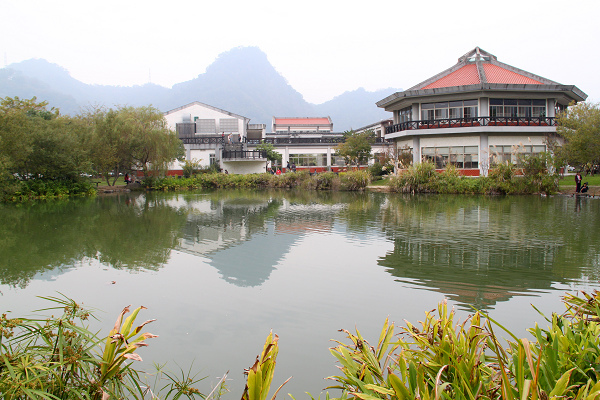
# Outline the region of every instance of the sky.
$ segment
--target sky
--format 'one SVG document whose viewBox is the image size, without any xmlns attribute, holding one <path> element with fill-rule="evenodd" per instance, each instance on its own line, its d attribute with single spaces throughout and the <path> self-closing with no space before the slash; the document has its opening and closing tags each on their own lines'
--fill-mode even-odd
<svg viewBox="0 0 600 400">
<path fill-rule="evenodd" d="M 387 88 L 408 88 L 454 65 L 459 57 L 477 46 L 495 55 L 500 61 L 566 85 L 575 85 L 589 96 L 588 101 L 600 102 L 600 0 L 505 0 L 501 1 L 375 0 L 367 1 L 307 0 L 299 1 L 277 0 L 164 1 L 112 0 L 0 0 L 0 67 L 32 58 L 41 58 L 67 69 L 74 78 L 89 84 L 132 86 L 150 82 L 167 87 L 198 77 L 222 53 L 241 46 L 257 46 L 264 52 L 272 65 L 308 102 L 319 104 L 345 92 L 361 88 L 371 91 Z"/>
</svg>

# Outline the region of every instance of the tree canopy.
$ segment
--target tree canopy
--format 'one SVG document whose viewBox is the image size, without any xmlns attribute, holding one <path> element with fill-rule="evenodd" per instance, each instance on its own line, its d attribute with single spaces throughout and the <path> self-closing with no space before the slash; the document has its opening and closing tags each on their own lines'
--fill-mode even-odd
<svg viewBox="0 0 600 400">
<path fill-rule="evenodd" d="M 114 183 L 120 174 L 134 170 L 141 170 L 145 176 L 160 173 L 168 168 L 168 164 L 184 155 L 183 145 L 175 133 L 169 129 L 161 111 L 152 107 L 122 107 L 117 109 L 97 110 L 87 115 L 87 119 L 91 124 L 93 130 L 91 156 L 95 170 L 109 182 L 111 175 Z"/>
<path fill-rule="evenodd" d="M 578 170 L 589 169 L 593 170 L 593 166 L 600 164 L 600 108 L 599 104 L 581 102 L 576 105 L 570 106 L 568 109 L 557 116 L 557 134 L 563 138 L 565 142 L 563 146 L 557 149 L 557 154 L 564 163 L 567 163 L 577 168 Z"/>
<path fill-rule="evenodd" d="M 374 141 L 374 134 L 372 130 L 358 133 L 351 131 L 344 132 L 345 142 L 338 144 L 335 149 L 335 154 L 344 158 L 347 165 L 355 165 L 357 166 L 366 164 L 368 162 L 371 152 L 371 145 Z"/>
<path fill-rule="evenodd" d="M 268 160 L 272 162 L 280 162 L 282 159 L 282 154 L 276 151 L 272 143 L 261 143 L 256 146 L 256 150 L 263 151 L 265 152 Z"/>
<path fill-rule="evenodd" d="M 53 186 L 80 184 L 91 174 L 102 175 L 110 186 L 109 177 L 113 177 L 113 186 L 119 174 L 137 170 L 142 171 L 145 176 L 157 174 L 167 169 L 169 163 L 184 155 L 182 143 L 174 132 L 169 129 L 162 113 L 154 107 L 120 107 L 116 109 L 98 109 L 73 117 L 61 115 L 58 109 L 48 107 L 48 103 L 35 99 L 5 98 L 0 98 L 0 198 L 23 195 L 24 184 L 31 186 L 33 182 L 52 182 Z"/>
</svg>

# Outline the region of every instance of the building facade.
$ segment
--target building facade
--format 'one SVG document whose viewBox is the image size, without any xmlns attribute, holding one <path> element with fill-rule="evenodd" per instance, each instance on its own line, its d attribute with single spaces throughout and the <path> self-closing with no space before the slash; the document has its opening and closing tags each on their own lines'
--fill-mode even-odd
<svg viewBox="0 0 600 400">
<path fill-rule="evenodd" d="M 585 100 L 588 96 L 574 85 L 564 85 L 498 61 L 497 57 L 477 47 L 459 58 L 454 66 L 402 92 L 397 92 L 377 102 L 377 106 L 393 113 L 393 124 L 386 128 L 385 138 L 393 142 L 397 151 L 410 151 L 413 155 L 413 164 L 429 159 L 440 169 L 450 163 L 467 175 L 487 175 L 488 168 L 496 163 L 510 161 L 516 164 L 519 154 L 536 154 L 547 150 L 549 140 L 556 140 L 556 113 L 565 108 L 571 103 Z"/>
<path fill-rule="evenodd" d="M 194 102 L 169 111 L 164 114 L 166 120 L 170 129 L 175 130 L 184 144 L 186 155 L 186 160 L 198 162 L 203 168 L 217 163 L 221 169 L 236 174 L 258 173 L 264 172 L 267 159 L 264 153 L 246 148 L 248 135 L 252 137 L 264 135 L 265 125 L 249 124 L 250 119 L 200 102 Z M 179 162 L 169 168 L 176 174 L 181 174 L 182 166 Z"/>
</svg>

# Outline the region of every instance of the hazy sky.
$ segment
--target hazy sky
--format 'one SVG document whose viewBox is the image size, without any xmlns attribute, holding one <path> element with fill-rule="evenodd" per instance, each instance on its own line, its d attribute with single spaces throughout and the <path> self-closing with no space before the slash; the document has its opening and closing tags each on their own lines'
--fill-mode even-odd
<svg viewBox="0 0 600 400">
<path fill-rule="evenodd" d="M 130 86 L 150 81 L 167 87 L 197 77 L 221 53 L 239 46 L 257 46 L 266 53 L 270 62 L 307 101 L 314 103 L 324 102 L 346 91 L 361 87 L 371 90 L 393 87 L 406 89 L 453 65 L 461 55 L 477 46 L 495 55 L 501 61 L 564 84 L 574 84 L 589 95 L 588 100 L 600 101 L 600 0 L 530 0 L 476 1 L 400 0 L 342 1 L 334 0 L 272 1 L 206 0 L 188 1 L 88 0 L 64 1 L 0 0 L 0 66 L 33 58 L 42 58 L 66 68 L 73 77 L 86 83 Z"/>
</svg>

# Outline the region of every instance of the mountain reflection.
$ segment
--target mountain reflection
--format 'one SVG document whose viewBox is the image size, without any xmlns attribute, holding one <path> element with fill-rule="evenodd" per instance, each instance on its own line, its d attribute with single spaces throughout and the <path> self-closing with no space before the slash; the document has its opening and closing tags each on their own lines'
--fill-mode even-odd
<svg viewBox="0 0 600 400">
<path fill-rule="evenodd" d="M 380 259 L 379 263 L 401 282 L 438 291 L 467 307 L 489 308 L 516 295 L 533 294 L 537 291 L 549 291 L 556 283 L 567 284 L 575 280 L 598 280 L 598 265 L 590 267 L 589 254 L 598 254 L 599 246 L 600 218 L 592 212 L 582 225 L 568 205 L 569 199 L 503 198 L 424 196 L 420 197 L 391 197 L 381 214 L 387 237 L 394 242 L 394 250 Z"/>
<path fill-rule="evenodd" d="M 206 257 L 209 264 L 219 271 L 224 280 L 238 286 L 258 286 L 265 282 L 277 265 L 304 234 L 313 231 L 325 232 L 331 230 L 337 206 L 324 206 L 316 203 L 310 204 L 299 204 L 293 194 L 283 196 L 282 192 L 265 192 L 235 191 L 233 197 L 231 192 L 227 192 L 224 196 L 219 193 L 208 196 L 184 196 L 189 213 L 178 250 L 191 254 Z"/>
</svg>

